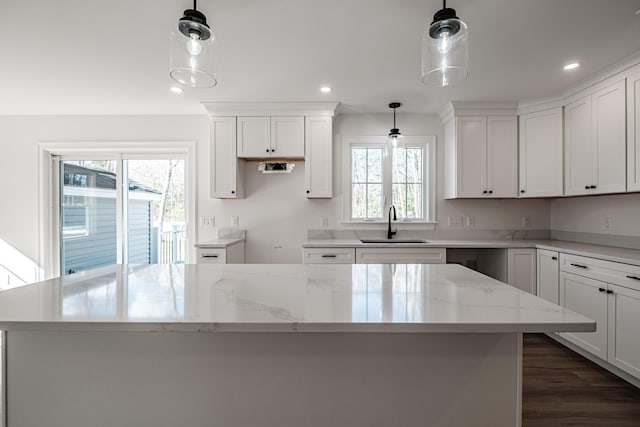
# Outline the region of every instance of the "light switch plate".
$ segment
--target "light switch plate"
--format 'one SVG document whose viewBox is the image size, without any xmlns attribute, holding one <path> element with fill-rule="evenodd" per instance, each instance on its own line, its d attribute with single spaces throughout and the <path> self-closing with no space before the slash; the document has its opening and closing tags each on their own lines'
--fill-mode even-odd
<svg viewBox="0 0 640 427">
<path fill-rule="evenodd" d="M 328 226 L 328 217 L 324 216 L 321 216 L 320 222 L 320 226 L 324 228 L 327 228 Z"/>
<path fill-rule="evenodd" d="M 234 227 L 239 227 L 239 217 L 237 216 L 231 216 L 231 226 Z"/>
</svg>

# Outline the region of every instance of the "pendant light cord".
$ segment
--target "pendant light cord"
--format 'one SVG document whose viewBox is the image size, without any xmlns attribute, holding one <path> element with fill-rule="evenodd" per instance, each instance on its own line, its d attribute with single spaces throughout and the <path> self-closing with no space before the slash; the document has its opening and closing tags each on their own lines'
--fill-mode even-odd
<svg viewBox="0 0 640 427">
<path fill-rule="evenodd" d="M 394 112 L 394 123 L 393 127 L 396 128 L 396 109 L 395 106 L 393 110 Z"/>
<path fill-rule="evenodd" d="M 193 9 L 196 10 L 197 10 L 197 3 L 196 5 L 197 0 L 194 0 L 193 5 L 194 3 L 194 5 Z"/>
</svg>

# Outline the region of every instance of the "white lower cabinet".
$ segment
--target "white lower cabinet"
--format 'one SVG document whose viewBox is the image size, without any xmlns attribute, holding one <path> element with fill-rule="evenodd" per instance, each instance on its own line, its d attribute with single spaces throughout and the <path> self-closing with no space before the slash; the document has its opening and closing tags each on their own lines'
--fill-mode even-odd
<svg viewBox="0 0 640 427">
<path fill-rule="evenodd" d="M 507 269 L 508 284 L 534 295 L 536 294 L 536 250 L 528 248 L 508 248 L 507 259 L 508 264 Z"/>
<path fill-rule="evenodd" d="M 570 309 L 595 320 L 597 324 L 595 333 L 565 333 L 559 334 L 564 338 L 631 375 L 640 378 L 640 335 L 637 330 L 640 326 L 640 267 L 631 265 L 574 255 L 560 254 L 560 304 Z"/>
<path fill-rule="evenodd" d="M 555 304 L 559 304 L 559 269 L 558 252 L 548 250 L 538 249 L 537 252 L 537 296 Z"/>
<path fill-rule="evenodd" d="M 446 263 L 446 248 L 356 248 L 356 263 L 361 264 L 442 264 Z"/>
<path fill-rule="evenodd" d="M 303 264 L 351 264 L 355 263 L 355 248 L 303 248 Z"/>
<path fill-rule="evenodd" d="M 608 350 L 607 359 L 610 363 L 632 375 L 640 378 L 640 334 L 638 330 L 640 323 L 640 290 L 631 289 L 619 286 L 608 284 Z"/>
<path fill-rule="evenodd" d="M 245 247 L 244 241 L 227 246 L 224 248 L 197 248 L 197 264 L 229 264 L 244 263 L 245 255 L 244 257 Z"/>
<path fill-rule="evenodd" d="M 597 356 L 606 360 L 607 356 L 607 304 L 606 283 L 569 273 L 560 272 L 560 305 L 579 313 L 596 321 L 596 332 L 584 333 L 560 333 L 561 336 Z"/>
</svg>

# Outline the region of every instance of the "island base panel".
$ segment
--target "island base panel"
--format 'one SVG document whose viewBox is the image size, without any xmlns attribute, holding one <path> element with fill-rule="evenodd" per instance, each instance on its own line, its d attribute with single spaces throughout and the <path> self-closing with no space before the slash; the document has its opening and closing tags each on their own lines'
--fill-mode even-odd
<svg viewBox="0 0 640 427">
<path fill-rule="evenodd" d="M 128 425 L 141 427 L 210 426 L 310 427 L 471 426 L 511 427 L 520 425 L 521 367 L 522 335 L 517 333 L 495 334 L 280 333 L 191 333 L 69 332 L 9 331 L 7 335 L 7 427 L 47 426 L 52 427 L 72 427 Z"/>
</svg>

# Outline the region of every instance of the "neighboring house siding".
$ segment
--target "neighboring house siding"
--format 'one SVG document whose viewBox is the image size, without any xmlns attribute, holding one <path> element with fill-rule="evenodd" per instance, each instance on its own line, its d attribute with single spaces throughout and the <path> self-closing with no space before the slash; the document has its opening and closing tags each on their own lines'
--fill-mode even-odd
<svg viewBox="0 0 640 427">
<path fill-rule="evenodd" d="M 63 238 L 64 273 L 76 272 L 116 263 L 116 238 L 117 234 L 116 225 L 116 198 L 94 198 L 88 203 L 86 219 L 84 209 L 76 208 L 69 210 L 69 217 L 64 217 L 64 223 L 76 226 L 85 222 L 86 236 L 78 236 Z M 151 222 L 150 202 L 142 200 L 129 200 L 129 263 L 142 263 L 146 264 L 150 262 L 151 238 Z"/>
<path fill-rule="evenodd" d="M 63 238 L 64 273 L 76 272 L 110 264 L 116 263 L 116 198 L 93 198 L 87 201 L 86 230 L 88 235 L 67 238 Z M 80 215 L 80 209 L 73 209 L 73 215 Z M 77 225 L 82 219 L 78 218 L 72 222 Z M 65 217 L 63 223 L 69 223 Z M 85 198 L 78 195 L 78 199 Z"/>
<path fill-rule="evenodd" d="M 128 248 L 128 264 L 149 264 L 151 261 L 151 226 L 150 219 L 152 216 L 150 202 L 141 200 L 129 200 L 128 228 L 128 237 L 129 241 Z"/>
</svg>

